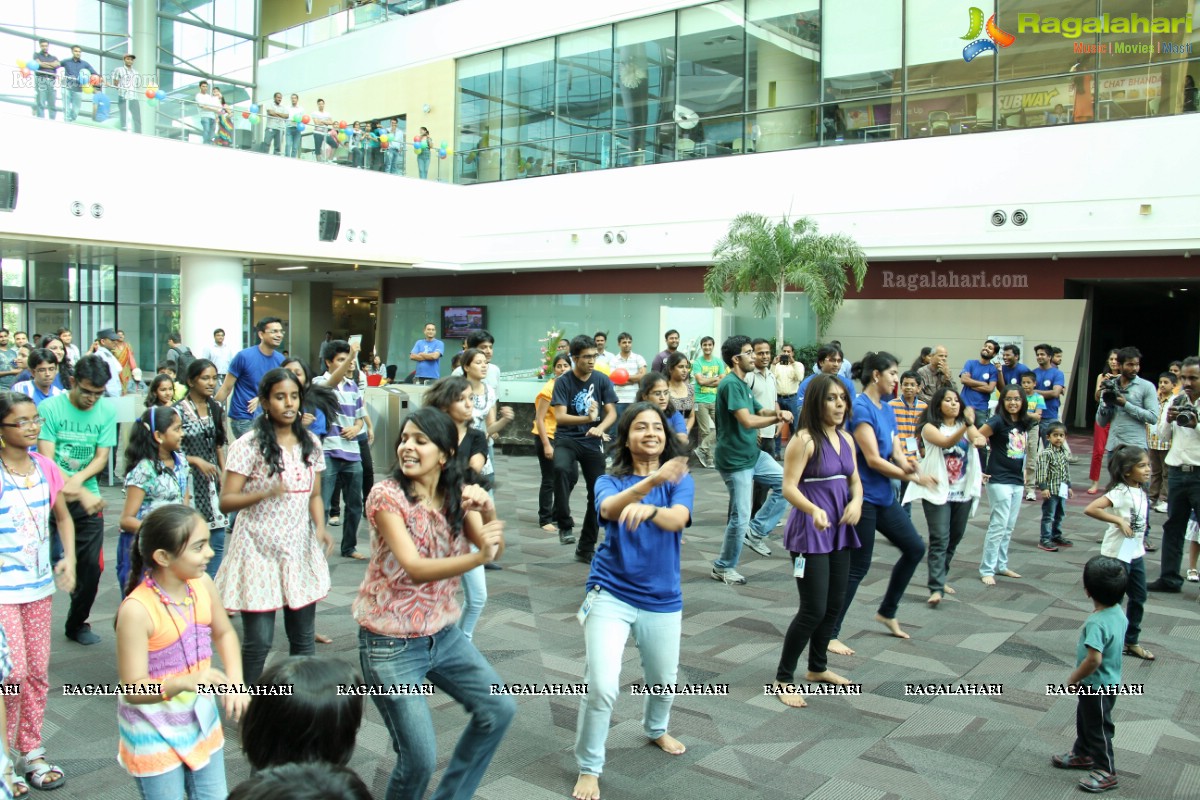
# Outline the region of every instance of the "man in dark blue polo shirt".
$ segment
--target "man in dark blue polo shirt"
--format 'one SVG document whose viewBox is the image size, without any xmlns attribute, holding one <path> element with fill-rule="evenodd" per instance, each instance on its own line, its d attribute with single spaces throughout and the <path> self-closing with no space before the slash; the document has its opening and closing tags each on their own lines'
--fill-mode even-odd
<svg viewBox="0 0 1200 800">
<path fill-rule="evenodd" d="M 76 44 L 72 49 L 72 58 L 62 63 L 64 74 L 64 114 L 67 122 L 72 122 L 77 118 L 82 100 L 82 86 L 90 81 L 90 76 L 97 74 L 95 69 L 89 62 L 82 60 L 82 48 Z M 80 78 L 85 70 L 87 75 Z"/>
<path fill-rule="evenodd" d="M 256 328 L 260 341 L 258 345 L 243 350 L 236 354 L 230 364 L 228 373 L 216 396 L 216 400 L 223 403 L 229 399 L 227 407 L 230 424 L 234 437 L 238 438 L 250 430 L 253 420 L 259 412 L 257 397 L 259 383 L 264 375 L 272 369 L 281 365 L 285 358 L 277 351 L 282 342 L 283 334 L 282 320 L 275 317 L 267 317 L 258 321 Z"/>
<path fill-rule="evenodd" d="M 988 338 L 983 345 L 978 359 L 969 361 L 964 366 L 960 376 L 962 387 L 962 400 L 965 405 L 974 409 L 978 415 L 986 415 L 991 394 L 997 386 L 998 369 L 992 362 L 999 349 L 999 343 Z"/>
<path fill-rule="evenodd" d="M 34 114 L 40 118 L 48 110 L 51 121 L 56 118 L 55 80 L 57 68 L 61 65 L 60 61 L 48 52 L 49 40 L 42 39 L 38 41 L 39 51 L 35 53 L 29 64 L 29 68 L 35 71 L 35 86 L 36 96 Z"/>
</svg>

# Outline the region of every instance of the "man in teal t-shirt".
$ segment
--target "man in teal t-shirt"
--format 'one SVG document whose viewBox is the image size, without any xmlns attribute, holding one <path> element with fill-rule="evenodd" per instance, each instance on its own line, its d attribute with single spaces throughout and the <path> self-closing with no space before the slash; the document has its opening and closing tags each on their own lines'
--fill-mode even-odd
<svg viewBox="0 0 1200 800">
<path fill-rule="evenodd" d="M 695 411 L 699 433 L 699 441 L 696 451 L 697 458 L 705 468 L 713 468 L 713 448 L 716 428 L 714 418 L 717 387 L 725 371 L 725 367 L 720 360 L 713 357 L 715 341 L 711 336 L 704 336 L 701 341 L 702 357 L 697 358 L 691 363 L 694 382 Z"/>
<path fill-rule="evenodd" d="M 87 622 L 97 591 L 102 568 L 100 562 L 104 531 L 103 506 L 96 478 L 106 467 L 111 449 L 117 442 L 116 410 L 110 400 L 104 398 L 105 387 L 111 376 L 109 366 L 96 355 L 83 356 L 75 367 L 75 383 L 70 392 L 50 398 L 37 407 L 43 420 L 38 446 L 39 453 L 55 462 L 68 478 L 62 490 L 75 527 L 76 584 L 66 622 L 66 637 L 84 645 L 97 644 L 100 640 Z M 61 558 L 62 550 L 55 521 L 51 515 L 53 561 Z"/>
<path fill-rule="evenodd" d="M 745 585 L 746 579 L 736 571 L 743 543 L 761 555 L 770 556 L 770 550 L 765 540 L 781 518 L 788 505 L 782 494 L 782 467 L 774 458 L 759 448 L 755 430 L 793 419 L 790 412 L 776 409 L 763 409 L 754 399 L 744 378 L 753 367 L 754 357 L 750 337 L 733 335 L 722 344 L 721 355 L 730 370 L 717 386 L 716 409 L 717 444 L 715 464 L 730 493 L 730 513 L 720 557 L 713 562 L 712 578 L 733 585 Z M 759 512 L 751 519 L 752 495 L 755 481 L 772 490 Z"/>
</svg>

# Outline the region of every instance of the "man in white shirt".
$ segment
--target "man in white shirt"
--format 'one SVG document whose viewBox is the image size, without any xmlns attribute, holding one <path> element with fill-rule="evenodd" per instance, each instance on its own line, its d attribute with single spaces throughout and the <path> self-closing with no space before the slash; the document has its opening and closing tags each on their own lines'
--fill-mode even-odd
<svg viewBox="0 0 1200 800">
<path fill-rule="evenodd" d="M 96 349 L 95 354 L 105 362 L 110 372 L 110 377 L 104 388 L 106 397 L 119 398 L 123 393 L 120 377 L 122 369 L 120 362 L 112 352 L 118 344 L 117 332 L 111 328 L 105 328 L 97 333 L 96 337 L 100 345 Z"/>
<path fill-rule="evenodd" d="M 215 136 L 216 120 L 217 113 L 220 109 L 220 104 L 211 93 L 208 81 L 202 80 L 199 84 L 199 90 L 195 97 L 194 101 L 198 108 L 200 116 L 202 143 L 208 145 L 212 145 Z"/>
<path fill-rule="evenodd" d="M 292 93 L 291 98 L 291 106 L 287 109 L 286 136 L 286 157 L 299 158 L 301 132 L 299 127 L 302 123 L 300 121 L 304 115 L 304 109 L 300 106 L 298 94 Z"/>
<path fill-rule="evenodd" d="M 276 92 L 273 96 L 273 103 L 266 108 L 267 116 L 265 136 L 263 144 L 263 153 L 269 153 L 273 144 L 275 155 L 282 155 L 283 149 L 283 133 L 288 115 L 288 109 L 282 104 L 283 98 L 282 93 Z"/>
<path fill-rule="evenodd" d="M 790 411 L 793 417 L 792 432 L 796 430 L 799 418 L 798 387 L 804 378 L 805 370 L 803 364 L 796 359 L 793 344 L 785 343 L 781 348 L 781 352 L 771 371 L 775 379 L 778 394 L 777 398 L 780 408 Z M 780 437 L 776 436 L 776 450 L 780 442 Z"/>
<path fill-rule="evenodd" d="M 403 175 L 405 163 L 405 135 L 403 130 L 399 128 L 398 120 L 393 118 L 389 122 L 389 128 L 384 132 L 388 137 L 387 148 L 384 152 L 384 173 L 389 174 L 398 174 Z"/>
<path fill-rule="evenodd" d="M 141 134 L 140 105 L 138 101 L 139 95 L 139 82 L 137 74 L 133 68 L 133 63 L 136 58 L 134 54 L 126 54 L 123 58 L 123 66 L 117 68 L 112 74 L 111 81 L 118 91 L 119 122 L 122 130 L 128 131 L 127 119 L 132 118 L 132 131 L 136 134 Z"/>
<path fill-rule="evenodd" d="M 317 99 L 317 110 L 313 112 L 311 116 L 313 131 L 312 136 L 313 140 L 315 157 L 318 162 L 326 161 L 326 151 L 327 139 L 333 128 L 333 117 L 325 110 L 325 99 Z"/>
<path fill-rule="evenodd" d="M 772 359 L 771 346 L 767 339 L 757 338 L 751 341 L 754 355 L 754 369 L 745 375 L 745 380 L 755 400 L 767 412 L 779 409 L 778 394 L 775 376 L 769 367 Z M 757 429 L 759 449 L 773 457 L 777 455 L 776 443 L 777 423 Z M 754 483 L 751 516 L 755 515 L 765 502 L 770 490 L 762 484 Z M 764 539 L 749 537 L 747 543 L 754 551 L 764 556 L 770 553 Z"/>
<path fill-rule="evenodd" d="M 203 350 L 202 357 L 212 362 L 217 370 L 218 385 L 223 383 L 234 354 L 233 349 L 224 343 L 226 335 L 222 328 L 218 328 L 213 331 L 214 343 Z"/>
<path fill-rule="evenodd" d="M 606 351 L 607 336 L 606 332 L 598 331 L 593 336 L 598 352 L 596 362 L 597 368 L 603 366 L 602 372 L 608 374 L 611 369 L 609 362 L 612 354 Z"/>
<path fill-rule="evenodd" d="M 1200 430 L 1197 426 L 1196 406 L 1200 401 L 1200 359 L 1194 356 L 1183 360 L 1179 377 L 1181 390 L 1169 403 L 1157 423 L 1159 441 L 1170 441 L 1170 449 L 1165 459 L 1168 472 L 1168 506 L 1167 519 L 1163 526 L 1160 577 L 1146 586 L 1149 591 L 1176 593 L 1182 592 L 1183 578 L 1180 574 L 1185 534 L 1189 520 L 1193 514 L 1200 513 Z"/>
<path fill-rule="evenodd" d="M 608 361 L 611 373 L 619 369 L 624 369 L 628 376 L 626 382 L 622 384 L 614 383 L 617 399 L 616 409 L 618 423 L 625 409 L 635 401 L 639 381 L 644 377 L 647 371 L 647 365 L 645 359 L 641 356 L 632 352 L 632 336 L 627 332 L 621 332 L 618 337 L 619 353 L 610 355 Z"/>
</svg>

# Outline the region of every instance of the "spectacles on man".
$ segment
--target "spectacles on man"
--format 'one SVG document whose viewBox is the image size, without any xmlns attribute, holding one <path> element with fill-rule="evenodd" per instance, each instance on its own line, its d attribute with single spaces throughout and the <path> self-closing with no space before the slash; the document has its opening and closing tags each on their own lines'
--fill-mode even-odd
<svg viewBox="0 0 1200 800">
<path fill-rule="evenodd" d="M 0 427 L 16 428 L 23 429 L 29 429 L 35 427 L 40 427 L 44 422 L 44 417 L 38 416 L 31 419 L 23 419 L 19 420 L 15 423 L 0 423 Z"/>
<path fill-rule="evenodd" d="M 103 397 L 105 394 L 105 390 L 101 389 L 95 391 L 86 389 L 81 386 L 77 386 L 76 388 L 79 393 L 86 397 L 99 398 Z"/>
</svg>

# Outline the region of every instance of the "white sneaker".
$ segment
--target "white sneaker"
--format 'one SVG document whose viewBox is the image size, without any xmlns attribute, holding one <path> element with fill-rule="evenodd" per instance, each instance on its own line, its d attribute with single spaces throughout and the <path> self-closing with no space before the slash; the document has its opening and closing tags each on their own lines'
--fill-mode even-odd
<svg viewBox="0 0 1200 800">
<path fill-rule="evenodd" d="M 1166 501 L 1161 501 L 1154 506 L 1154 511 L 1161 513 L 1166 513 L 1168 510 L 1168 505 Z"/>
<path fill-rule="evenodd" d="M 733 569 L 720 570 L 714 567 L 710 575 L 714 580 L 721 581 L 729 585 L 745 585 L 747 581 L 740 573 Z"/>
<path fill-rule="evenodd" d="M 1037 496 L 1035 490 L 1027 490 L 1025 497 L 1025 501 L 1032 501 L 1036 500 Z"/>
<path fill-rule="evenodd" d="M 766 542 L 766 538 L 747 533 L 743 538 L 744 545 L 761 556 L 771 556 L 771 551 Z"/>
</svg>

